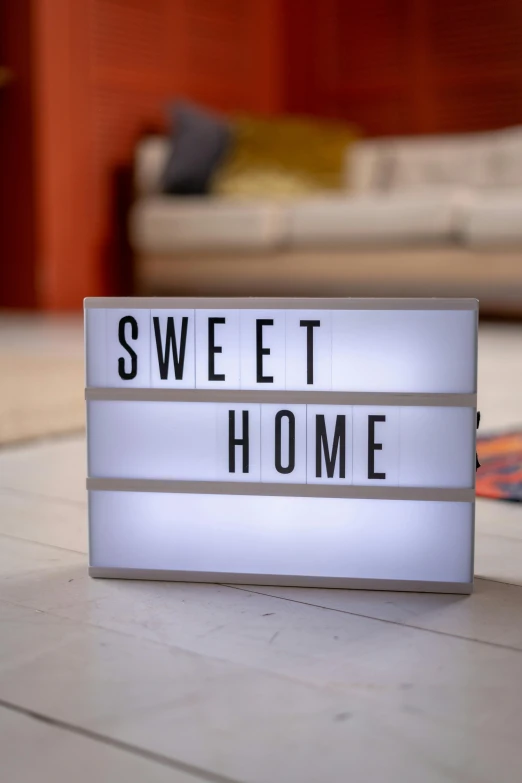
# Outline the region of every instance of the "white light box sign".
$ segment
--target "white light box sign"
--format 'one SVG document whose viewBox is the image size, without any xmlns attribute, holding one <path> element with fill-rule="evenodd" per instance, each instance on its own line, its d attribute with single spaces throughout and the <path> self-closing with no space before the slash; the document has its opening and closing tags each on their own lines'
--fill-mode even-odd
<svg viewBox="0 0 522 783">
<path fill-rule="evenodd" d="M 478 301 L 461 299 L 265 299 L 85 299 L 90 572 L 92 576 L 433 591 L 467 593 L 473 588 L 477 341 Z"/>
</svg>

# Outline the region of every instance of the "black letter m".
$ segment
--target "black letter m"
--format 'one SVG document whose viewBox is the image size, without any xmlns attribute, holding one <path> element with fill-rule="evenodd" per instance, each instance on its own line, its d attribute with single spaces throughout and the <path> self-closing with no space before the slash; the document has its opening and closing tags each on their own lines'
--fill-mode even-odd
<svg viewBox="0 0 522 783">
<path fill-rule="evenodd" d="M 338 450 L 340 449 L 339 477 L 345 479 L 346 426 L 345 415 L 337 415 L 336 420 L 333 441 L 331 452 L 329 451 L 325 420 L 325 415 L 316 415 L 316 477 L 322 477 L 322 453 L 324 455 L 327 477 L 334 478 L 335 466 Z"/>
</svg>

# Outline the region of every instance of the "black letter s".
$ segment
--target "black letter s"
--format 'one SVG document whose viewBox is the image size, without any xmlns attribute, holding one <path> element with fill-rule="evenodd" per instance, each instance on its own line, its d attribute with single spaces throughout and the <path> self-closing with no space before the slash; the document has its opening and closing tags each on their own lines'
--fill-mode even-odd
<svg viewBox="0 0 522 783">
<path fill-rule="evenodd" d="M 138 337 L 138 324 L 135 318 L 131 316 L 126 316 L 120 319 L 118 332 L 119 342 L 128 352 L 131 358 L 131 369 L 129 373 L 125 369 L 125 360 L 122 356 L 118 360 L 118 372 L 120 377 L 124 380 L 130 380 L 135 378 L 137 374 L 137 354 L 127 343 L 125 335 L 125 325 L 131 324 L 131 339 L 135 341 Z"/>
</svg>

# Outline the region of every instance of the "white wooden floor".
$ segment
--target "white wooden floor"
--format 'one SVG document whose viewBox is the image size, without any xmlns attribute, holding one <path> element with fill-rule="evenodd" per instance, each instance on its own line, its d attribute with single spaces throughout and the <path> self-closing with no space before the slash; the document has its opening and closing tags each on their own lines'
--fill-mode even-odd
<svg viewBox="0 0 522 783">
<path fill-rule="evenodd" d="M 477 508 L 476 591 L 471 597 L 303 589 L 90 580 L 86 574 L 87 548 L 84 439 L 76 436 L 0 450 L 0 782 L 5 783 L 110 781 L 143 782 L 234 781 L 274 783 L 432 783 L 451 780 L 460 783 L 519 783 L 522 778 L 522 506 L 480 501 Z M 484 431 L 522 422 L 522 327 L 486 327 L 481 333 L 479 398 Z"/>
</svg>

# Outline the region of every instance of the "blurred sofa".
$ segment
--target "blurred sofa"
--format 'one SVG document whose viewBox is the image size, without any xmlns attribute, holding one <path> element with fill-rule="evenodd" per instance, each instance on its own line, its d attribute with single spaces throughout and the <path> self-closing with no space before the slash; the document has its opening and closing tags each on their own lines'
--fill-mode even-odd
<svg viewBox="0 0 522 783">
<path fill-rule="evenodd" d="M 139 294 L 219 295 L 475 296 L 480 299 L 482 312 L 517 314 L 522 313 L 522 126 L 493 132 L 442 136 L 360 140 L 347 148 L 342 190 L 285 198 L 243 198 L 228 196 L 177 197 L 161 194 L 161 177 L 171 147 L 168 137 L 150 136 L 139 143 L 135 158 L 135 200 L 130 214 L 129 231 L 135 262 L 135 289 Z"/>
</svg>

